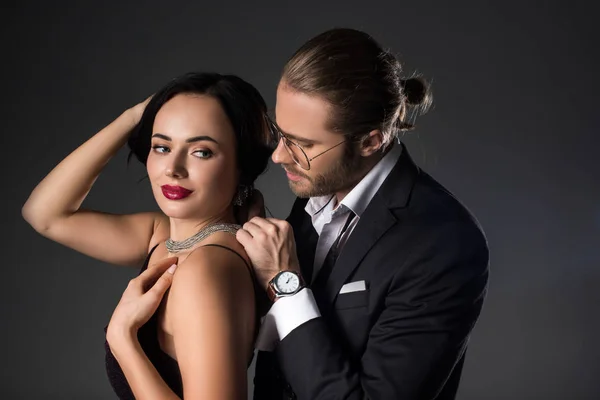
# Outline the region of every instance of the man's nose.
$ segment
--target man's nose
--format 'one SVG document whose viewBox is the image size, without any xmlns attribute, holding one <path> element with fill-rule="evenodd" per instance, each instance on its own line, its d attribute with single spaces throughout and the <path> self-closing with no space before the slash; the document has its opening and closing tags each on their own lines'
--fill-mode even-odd
<svg viewBox="0 0 600 400">
<path fill-rule="evenodd" d="M 284 141 L 281 137 L 275 149 L 272 154 L 272 161 L 277 164 L 289 164 L 294 162 L 285 146 Z"/>
</svg>

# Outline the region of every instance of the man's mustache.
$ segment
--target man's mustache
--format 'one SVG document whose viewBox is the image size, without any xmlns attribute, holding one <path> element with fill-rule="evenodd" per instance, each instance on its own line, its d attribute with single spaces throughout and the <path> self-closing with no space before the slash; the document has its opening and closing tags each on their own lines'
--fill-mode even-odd
<svg viewBox="0 0 600 400">
<path fill-rule="evenodd" d="M 305 174 L 295 170 L 291 169 L 286 166 L 281 167 L 287 172 L 288 172 L 291 174 L 299 176 L 310 180 L 310 178 L 306 175 Z"/>
</svg>

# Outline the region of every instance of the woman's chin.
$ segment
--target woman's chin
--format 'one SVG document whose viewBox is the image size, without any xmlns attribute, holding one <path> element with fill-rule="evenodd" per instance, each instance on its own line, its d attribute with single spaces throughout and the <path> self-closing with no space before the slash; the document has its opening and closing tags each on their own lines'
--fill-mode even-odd
<svg viewBox="0 0 600 400">
<path fill-rule="evenodd" d="M 179 204 L 165 204 L 162 202 L 158 204 L 161 210 L 167 217 L 175 219 L 186 219 L 193 218 L 194 214 L 188 207 L 184 207 Z"/>
<path fill-rule="evenodd" d="M 159 207 L 163 213 L 168 217 L 172 219 L 185 220 L 194 220 L 210 218 L 216 215 L 219 215 L 219 211 L 215 210 L 205 207 L 193 207 L 185 206 L 182 204 L 169 204 L 159 203 Z"/>
<path fill-rule="evenodd" d="M 185 201 L 189 199 L 175 200 L 169 200 L 164 198 L 156 199 L 159 207 L 163 214 L 170 218 L 175 219 L 193 220 L 210 218 L 216 216 L 226 213 L 228 207 L 226 203 L 222 204 L 207 199 L 200 205 L 196 198 L 195 201 Z"/>
</svg>

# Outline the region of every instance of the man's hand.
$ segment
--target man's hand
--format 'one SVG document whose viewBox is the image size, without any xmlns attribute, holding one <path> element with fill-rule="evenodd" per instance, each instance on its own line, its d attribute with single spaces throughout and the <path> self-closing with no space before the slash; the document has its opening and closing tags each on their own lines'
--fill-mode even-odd
<svg viewBox="0 0 600 400">
<path fill-rule="evenodd" d="M 290 270 L 300 273 L 300 269 L 296 251 L 295 241 L 292 228 L 288 222 L 272 218 L 253 217 L 251 220 L 244 224 L 242 229 L 238 230 L 236 237 L 239 242 L 244 246 L 245 250 L 249 257 L 255 270 L 259 284 L 266 290 L 269 282 L 276 274 L 282 270 Z"/>
</svg>

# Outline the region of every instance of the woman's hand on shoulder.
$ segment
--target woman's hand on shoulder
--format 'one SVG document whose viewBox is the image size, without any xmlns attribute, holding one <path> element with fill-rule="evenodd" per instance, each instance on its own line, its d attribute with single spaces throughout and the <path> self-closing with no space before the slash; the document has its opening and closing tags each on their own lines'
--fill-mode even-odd
<svg viewBox="0 0 600 400">
<path fill-rule="evenodd" d="M 113 313 L 107 329 L 107 340 L 114 348 L 120 343 L 136 337 L 138 329 L 145 324 L 156 311 L 164 295 L 172 283 L 174 273 L 177 266 L 177 257 L 172 257 L 163 260 L 149 267 L 138 276 L 130 281 Z"/>
</svg>

